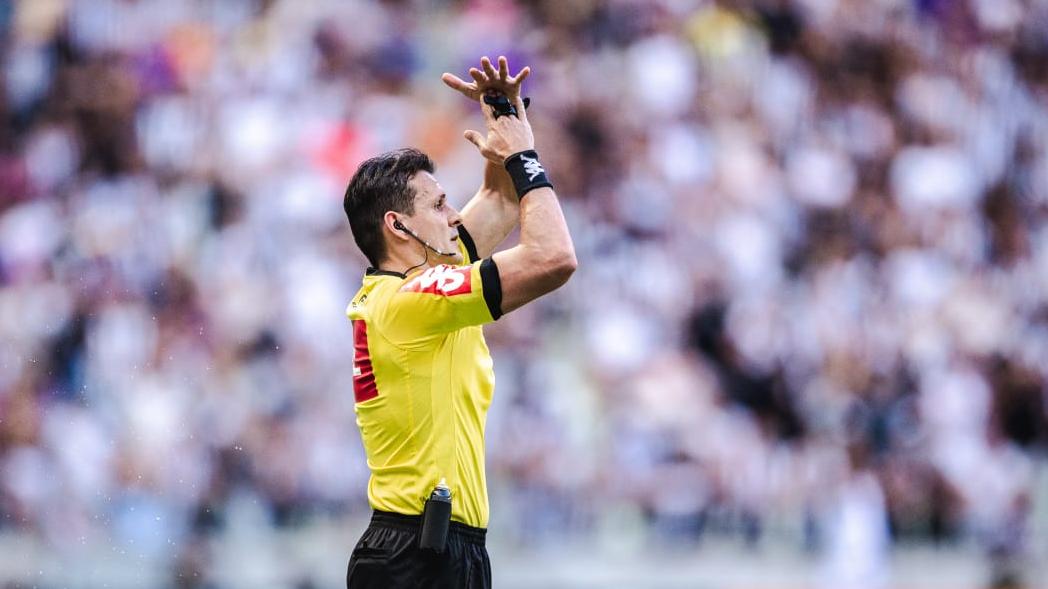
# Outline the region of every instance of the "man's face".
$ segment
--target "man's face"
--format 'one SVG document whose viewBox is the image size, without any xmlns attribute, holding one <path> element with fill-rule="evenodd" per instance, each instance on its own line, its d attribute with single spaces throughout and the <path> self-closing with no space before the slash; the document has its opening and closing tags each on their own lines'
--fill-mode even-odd
<svg viewBox="0 0 1048 589">
<path fill-rule="evenodd" d="M 454 252 L 453 256 L 437 256 L 441 263 L 449 263 L 458 264 L 464 261 L 459 251 L 457 226 L 461 221 L 458 211 L 448 204 L 444 190 L 430 173 L 423 171 L 418 173 L 408 183 L 415 190 L 414 214 L 410 216 L 404 215 L 404 224 L 433 247 L 444 252 Z M 431 250 L 429 253 L 435 255 Z"/>
</svg>

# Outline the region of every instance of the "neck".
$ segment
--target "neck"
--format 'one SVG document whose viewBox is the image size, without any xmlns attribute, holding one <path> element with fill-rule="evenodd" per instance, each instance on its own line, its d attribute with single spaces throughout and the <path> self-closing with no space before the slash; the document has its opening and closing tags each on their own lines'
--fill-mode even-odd
<svg viewBox="0 0 1048 589">
<path fill-rule="evenodd" d="M 399 251 L 390 252 L 391 254 L 381 262 L 377 269 L 390 272 L 406 275 L 421 268 L 426 268 L 439 263 L 439 257 L 420 244 L 416 248 L 407 247 Z"/>
</svg>

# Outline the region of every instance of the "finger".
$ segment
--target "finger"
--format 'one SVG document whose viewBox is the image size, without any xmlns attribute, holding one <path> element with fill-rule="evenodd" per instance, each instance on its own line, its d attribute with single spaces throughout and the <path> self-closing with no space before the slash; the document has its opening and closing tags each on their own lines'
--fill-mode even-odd
<svg viewBox="0 0 1048 589">
<path fill-rule="evenodd" d="M 508 59 L 504 56 L 500 56 L 498 60 L 499 68 L 498 72 L 500 81 L 504 82 L 508 82 L 509 73 L 508 64 Z"/>
<path fill-rule="evenodd" d="M 479 99 L 481 108 L 482 116 L 484 117 L 486 124 L 488 128 L 495 124 L 496 120 L 493 110 L 493 106 L 484 103 L 484 97 L 483 92 Z"/>
<path fill-rule="evenodd" d="M 511 78 L 510 82 L 515 85 L 519 85 L 529 76 L 531 71 L 529 66 L 525 66 L 517 75 Z"/>
<path fill-rule="evenodd" d="M 497 73 L 494 68 L 491 62 L 487 56 L 481 58 L 481 64 L 489 80 L 493 81 L 498 79 Z"/>
<path fill-rule="evenodd" d="M 519 86 L 515 86 L 516 91 L 513 97 L 513 103 L 516 108 L 518 119 L 526 123 L 528 122 L 527 113 L 523 100 L 523 96 Z"/>
<path fill-rule="evenodd" d="M 518 74 L 511 79 L 511 86 L 512 90 L 510 94 L 513 100 L 518 113 L 518 117 L 523 121 L 527 122 L 526 108 L 523 102 L 523 94 L 522 85 L 524 81 L 529 75 L 531 70 L 526 65 Z"/>
<path fill-rule="evenodd" d="M 463 134 L 464 138 L 476 146 L 479 151 L 484 152 L 486 149 L 486 145 L 484 142 L 483 137 L 479 132 L 472 130 L 466 130 Z"/>
<path fill-rule="evenodd" d="M 524 106 L 522 97 L 519 92 L 514 100 L 514 104 L 517 110 L 517 118 L 525 123 L 528 123 L 528 120 L 525 106 Z"/>
<path fill-rule="evenodd" d="M 454 75 L 449 73 L 444 73 L 441 78 L 444 83 L 451 88 L 464 94 L 470 95 L 477 90 L 476 85 L 474 84 L 468 83 Z"/>
<path fill-rule="evenodd" d="M 478 87 L 482 87 L 483 85 L 487 84 L 488 80 L 484 73 L 476 68 L 470 68 L 469 73 L 471 77 L 475 80 Z"/>
</svg>

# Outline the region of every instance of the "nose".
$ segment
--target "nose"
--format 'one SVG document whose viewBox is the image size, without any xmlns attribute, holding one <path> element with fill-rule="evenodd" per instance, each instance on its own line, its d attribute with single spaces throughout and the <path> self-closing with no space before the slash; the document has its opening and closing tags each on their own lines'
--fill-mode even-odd
<svg viewBox="0 0 1048 589">
<path fill-rule="evenodd" d="M 450 212 L 448 216 L 448 224 L 450 227 L 454 227 L 460 224 L 462 220 L 460 215 L 458 211 L 453 208 L 449 206 Z"/>
</svg>

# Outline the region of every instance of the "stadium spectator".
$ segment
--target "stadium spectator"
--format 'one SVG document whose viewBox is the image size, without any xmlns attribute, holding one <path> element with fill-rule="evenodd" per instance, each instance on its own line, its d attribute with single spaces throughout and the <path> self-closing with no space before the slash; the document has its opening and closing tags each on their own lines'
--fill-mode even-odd
<svg viewBox="0 0 1048 589">
<path fill-rule="evenodd" d="M 563 199 L 581 267 L 567 288 L 496 323 L 488 335 L 500 387 L 489 416 L 488 479 L 518 520 L 519 541 L 538 544 L 552 535 L 592 537 L 625 521 L 645 521 L 642 533 L 670 542 L 720 534 L 759 542 L 772 531 L 830 555 L 847 528 L 824 517 L 826 489 L 840 489 L 840 509 L 860 504 L 867 541 L 877 546 L 879 512 L 893 540 L 978 541 L 1007 577 L 1030 556 L 1035 473 L 1048 429 L 1048 5 L 1038 0 L 709 0 L 516 3 L 500 0 L 418 6 L 403 2 L 94 0 L 12 2 L 0 0 L 0 334 L 0 529 L 43 539 L 65 558 L 98 541 L 131 547 L 161 571 L 180 571 L 186 586 L 204 586 L 215 573 L 203 539 L 364 514 L 366 477 L 345 368 L 354 348 L 342 313 L 365 266 L 337 214 L 344 181 L 367 155 L 411 144 L 433 155 L 452 203 L 460 206 L 476 184 L 477 155 L 458 135 L 477 115 L 432 84 L 442 70 L 464 70 L 476 54 L 504 54 L 544 72 L 530 91 L 539 148 Z M 858 447 L 866 448 L 861 470 L 848 471 Z"/>
</svg>

